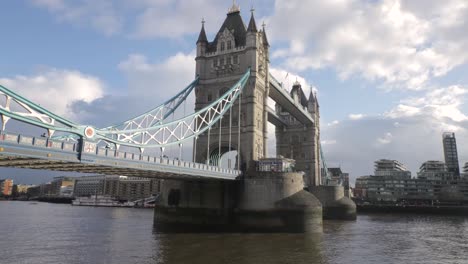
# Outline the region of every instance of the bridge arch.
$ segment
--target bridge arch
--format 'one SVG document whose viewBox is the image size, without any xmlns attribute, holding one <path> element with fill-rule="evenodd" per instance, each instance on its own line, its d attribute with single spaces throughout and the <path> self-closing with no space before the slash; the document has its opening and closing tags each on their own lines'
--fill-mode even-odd
<svg viewBox="0 0 468 264">
<path fill-rule="evenodd" d="M 203 158 L 199 162 L 208 164 L 214 166 L 218 166 L 222 168 L 229 169 L 238 169 L 239 156 L 242 163 L 242 157 L 239 153 L 237 144 L 231 143 L 230 147 L 228 142 L 221 142 L 221 149 L 218 142 L 210 144 L 209 149 L 209 153 L 207 153 L 208 149 L 206 149 L 201 153 L 200 153 Z"/>
</svg>

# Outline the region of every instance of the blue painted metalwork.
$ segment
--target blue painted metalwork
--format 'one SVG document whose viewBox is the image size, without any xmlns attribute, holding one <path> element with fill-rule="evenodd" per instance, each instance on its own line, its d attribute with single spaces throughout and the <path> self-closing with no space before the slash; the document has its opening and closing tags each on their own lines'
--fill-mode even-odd
<svg viewBox="0 0 468 264">
<path fill-rule="evenodd" d="M 209 129 L 223 117 L 231 108 L 245 86 L 250 75 L 250 68 L 240 79 L 237 83 L 218 99 L 206 107 L 194 113 L 171 122 L 164 122 L 182 103 L 193 90 L 197 83 L 198 78 L 187 87 L 162 105 L 119 125 L 100 129 L 74 123 L 51 112 L 0 85 L 0 96 L 5 96 L 4 104 L 0 104 L 0 115 L 2 119 L 2 130 L 0 134 L 0 166 L 11 166 L 25 168 L 34 168 L 66 171 L 91 172 L 108 174 L 135 175 L 153 177 L 203 177 L 233 180 L 239 175 L 241 171 L 177 160 L 172 160 L 161 157 L 144 156 L 142 150 L 146 147 L 163 147 L 178 144 L 196 137 Z M 49 130 L 49 137 L 29 137 L 5 132 L 5 126 L 9 119 L 13 119 Z M 140 148 L 140 154 L 119 151 L 119 146 L 126 146 Z M 99 147 L 99 141 L 114 143 L 118 147 L 114 149 Z M 51 137 L 56 130 L 70 134 L 56 137 Z M 16 105 L 13 111 L 12 104 Z"/>
</svg>

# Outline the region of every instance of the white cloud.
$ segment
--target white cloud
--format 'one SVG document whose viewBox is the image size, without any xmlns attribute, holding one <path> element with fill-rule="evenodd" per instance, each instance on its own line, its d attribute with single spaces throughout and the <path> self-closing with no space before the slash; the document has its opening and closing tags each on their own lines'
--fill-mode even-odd
<svg viewBox="0 0 468 264">
<path fill-rule="evenodd" d="M 188 54 L 178 53 L 160 62 L 151 62 L 146 56 L 139 54 L 131 54 L 126 59 L 119 63 L 118 67 L 127 79 L 127 96 L 118 96 L 109 94 L 90 102 L 80 101 L 73 104 L 73 111 L 81 116 L 86 116 L 88 122 L 99 127 L 111 125 L 115 123 L 121 122 L 155 107 L 175 95 L 193 81 L 195 77 L 195 62 L 193 53 Z M 193 111 L 194 100 L 191 96 L 186 104 L 186 112 Z"/>
<path fill-rule="evenodd" d="M 351 114 L 347 117 L 349 117 L 349 119 L 354 120 L 358 120 L 363 118 L 366 116 L 363 114 Z"/>
<path fill-rule="evenodd" d="M 388 144 L 392 142 L 392 138 L 393 138 L 392 134 L 389 132 L 388 132 L 382 137 L 377 138 L 377 142 L 382 145 Z"/>
<path fill-rule="evenodd" d="M 136 26 L 134 35 L 137 37 L 146 38 L 160 37 L 169 38 L 178 38 L 184 35 L 199 32 L 201 25 L 200 23 L 203 16 L 208 20 L 205 26 L 208 31 L 216 31 L 221 24 L 223 18 L 221 11 L 227 11 L 227 5 L 221 1 L 209 0 L 203 0 L 181 1 L 183 0 L 165 1 L 137 1 L 129 4 L 142 10 L 136 18 Z"/>
<path fill-rule="evenodd" d="M 70 109 L 71 104 L 78 101 L 90 102 L 102 96 L 104 92 L 105 86 L 101 80 L 93 76 L 87 75 L 80 72 L 71 70 L 50 69 L 31 76 L 19 75 L 7 78 L 0 78 L 0 84 L 19 94 L 57 114 L 70 118 L 77 118 Z"/>
<path fill-rule="evenodd" d="M 290 69 L 300 71 L 319 68 L 332 67 L 337 70 L 342 79 L 358 74 L 371 81 L 383 81 L 388 88 L 401 87 L 417 90 L 423 88 L 432 77 L 444 75 L 453 68 L 467 61 L 468 36 L 462 32 L 468 32 L 468 4 L 465 0 L 437 1 L 411 1 L 393 0 L 371 1 L 348 0 L 338 1 L 321 1 L 317 0 L 305 1 L 296 0 L 286 1 L 276 0 L 275 5 L 275 13 L 268 18 L 270 38 L 277 43 L 282 41 L 288 43 L 288 47 L 274 52 L 273 57 L 284 58 L 284 66 Z M 307 17 L 307 23 L 303 22 Z"/>
<path fill-rule="evenodd" d="M 455 85 L 448 87 L 435 89 L 426 93 L 423 97 L 414 97 L 402 100 L 398 106 L 384 114 L 388 117 L 392 118 L 416 116 L 426 114 L 430 115 L 437 120 L 450 119 L 456 122 L 460 122 L 468 120 L 468 116 L 463 113 L 460 108 L 464 100 L 464 95 L 468 93 L 468 89 Z"/>
<path fill-rule="evenodd" d="M 109 0 L 102 0 L 98 1 L 88 0 L 69 1 L 61 0 L 30 0 L 33 4 L 39 7 L 47 9 L 51 13 L 61 22 L 66 22 L 78 26 L 90 26 L 103 33 L 108 36 L 119 33 L 122 29 L 123 25 L 123 21 L 122 17 L 116 9 L 113 2 Z"/>
<path fill-rule="evenodd" d="M 329 123 L 327 123 L 327 126 L 335 126 L 339 124 L 340 122 L 337 120 L 335 120 Z"/>
<path fill-rule="evenodd" d="M 127 59 L 118 64 L 118 68 L 127 76 L 129 88 L 129 92 L 133 95 L 142 96 L 151 95 L 168 98 L 173 96 L 177 92 L 181 90 L 195 79 L 195 55 L 193 51 L 191 54 L 178 53 L 168 58 L 164 61 L 159 63 L 157 62 L 153 63 L 149 62 L 147 57 L 141 54 L 130 54 Z"/>
</svg>

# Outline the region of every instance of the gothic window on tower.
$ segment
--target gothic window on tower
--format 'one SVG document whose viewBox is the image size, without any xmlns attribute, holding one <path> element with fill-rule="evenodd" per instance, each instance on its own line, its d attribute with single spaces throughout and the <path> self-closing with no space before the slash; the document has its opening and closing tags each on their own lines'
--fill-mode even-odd
<svg viewBox="0 0 468 264">
<path fill-rule="evenodd" d="M 225 65 L 225 59 L 223 58 L 221 58 L 221 65 Z"/>
<path fill-rule="evenodd" d="M 225 42 L 221 42 L 221 51 L 224 51 L 225 49 Z"/>
<path fill-rule="evenodd" d="M 235 64 L 239 64 L 239 59 L 238 55 L 235 55 L 234 58 L 234 62 L 233 63 Z"/>
<path fill-rule="evenodd" d="M 227 41 L 227 50 L 231 50 L 232 46 L 231 41 Z"/>
<path fill-rule="evenodd" d="M 212 95 L 210 92 L 207 96 L 207 101 L 210 102 L 212 101 Z"/>
<path fill-rule="evenodd" d="M 216 66 L 217 60 L 215 59 L 213 59 L 212 66 L 213 64 L 213 68 L 217 67 Z"/>
</svg>

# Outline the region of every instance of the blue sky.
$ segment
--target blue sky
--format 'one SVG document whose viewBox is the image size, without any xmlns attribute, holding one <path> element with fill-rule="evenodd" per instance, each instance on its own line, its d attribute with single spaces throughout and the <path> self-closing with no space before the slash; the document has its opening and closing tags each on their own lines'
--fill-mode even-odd
<svg viewBox="0 0 468 264">
<path fill-rule="evenodd" d="M 374 160 L 381 158 L 399 159 L 415 173 L 421 163 L 428 159 L 443 160 L 441 138 L 442 131 L 454 131 L 457 137 L 461 165 L 468 160 L 468 109 L 465 103 L 468 90 L 468 35 L 468 3 L 463 0 L 374 0 L 333 0 L 329 1 L 305 0 L 238 0 L 244 20 L 248 22 L 251 6 L 255 6 L 255 15 L 259 28 L 264 20 L 270 43 L 271 69 L 278 79 L 284 79 L 287 72 L 290 79 L 282 81 L 292 84 L 297 77 L 308 90 L 312 85 L 317 89 L 321 108 L 321 135 L 324 151 L 329 165 L 340 165 L 354 177 L 372 173 Z M 205 17 L 208 36 L 212 40 L 233 1 L 205 0 L 100 0 L 19 0 L 1 2 L 0 30 L 2 37 L 0 53 L 0 83 L 26 96 L 57 113 L 79 122 L 102 126 L 123 120 L 161 102 L 175 90 L 182 89 L 194 76 L 194 51 L 201 19 Z M 9 171 L 0 169 L 0 177 L 4 177 Z"/>
</svg>

